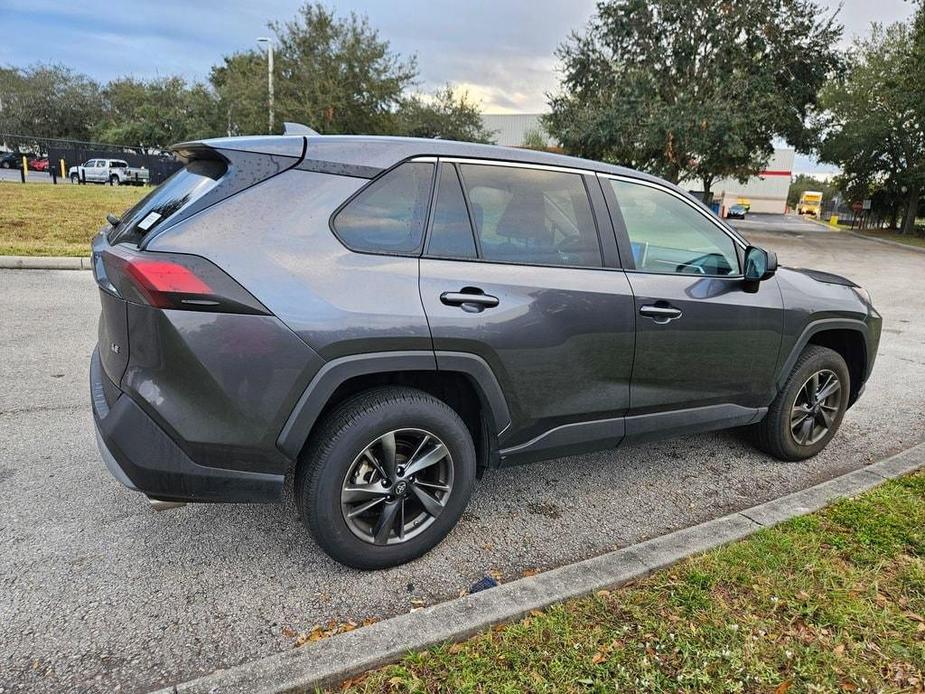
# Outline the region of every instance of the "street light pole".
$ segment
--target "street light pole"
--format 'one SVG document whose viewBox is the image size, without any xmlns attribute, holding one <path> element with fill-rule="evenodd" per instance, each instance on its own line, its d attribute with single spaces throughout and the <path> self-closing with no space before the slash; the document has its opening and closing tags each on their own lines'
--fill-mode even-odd
<svg viewBox="0 0 925 694">
<path fill-rule="evenodd" d="M 274 84 L 273 80 L 274 64 L 273 41 L 268 37 L 259 37 L 257 40 L 258 43 L 267 43 L 267 49 L 268 85 L 268 134 L 272 134 L 274 125 Z"/>
</svg>

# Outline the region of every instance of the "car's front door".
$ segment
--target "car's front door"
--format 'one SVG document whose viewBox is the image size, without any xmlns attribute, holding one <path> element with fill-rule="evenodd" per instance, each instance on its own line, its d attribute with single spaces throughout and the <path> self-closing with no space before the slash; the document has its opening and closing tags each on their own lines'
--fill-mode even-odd
<svg viewBox="0 0 925 694">
<path fill-rule="evenodd" d="M 494 163 L 444 160 L 441 164 L 425 254 L 420 263 L 420 290 L 438 356 L 438 369 L 442 352 L 458 352 L 476 355 L 489 365 L 505 394 L 513 422 L 501 440 L 503 457 L 528 457 L 539 450 L 578 450 L 577 444 L 616 443 L 622 436 L 622 416 L 628 408 L 634 337 L 633 297 L 625 274 L 615 266 L 616 245 L 601 247 L 594 210 L 602 211 L 597 222 L 612 236 L 602 196 L 595 177 L 574 171 L 499 165 Z M 589 194 L 598 196 L 593 207 Z"/>
<path fill-rule="evenodd" d="M 743 243 L 726 230 L 707 211 L 678 193 L 658 185 L 626 178 L 600 176 L 621 246 L 633 260 L 624 263 L 635 297 L 636 325 L 636 353 L 631 385 L 631 406 L 627 423 L 627 434 L 667 433 L 746 423 L 773 399 L 774 375 L 782 332 L 782 297 L 775 278 L 758 284 L 744 282 L 741 271 Z"/>
</svg>

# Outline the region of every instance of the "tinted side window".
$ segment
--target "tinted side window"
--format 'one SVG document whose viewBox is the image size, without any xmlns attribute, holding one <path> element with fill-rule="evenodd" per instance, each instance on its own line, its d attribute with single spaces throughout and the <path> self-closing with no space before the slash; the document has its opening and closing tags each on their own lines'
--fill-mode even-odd
<svg viewBox="0 0 925 694">
<path fill-rule="evenodd" d="M 739 264 L 733 240 L 713 223 L 686 203 L 667 192 L 644 185 L 614 180 L 610 180 L 622 213 L 631 245 L 636 269 L 654 273 L 683 274 L 728 275 L 739 273 Z"/>
<path fill-rule="evenodd" d="M 462 164 L 460 169 L 480 243 L 481 257 L 487 260 L 547 265 L 602 267 L 601 252 L 590 204 L 581 175 L 526 168 Z"/>
<path fill-rule="evenodd" d="M 437 190 L 437 197 L 435 203 L 430 238 L 427 251 L 429 255 L 441 257 L 475 258 L 477 253 L 466 204 L 455 166 L 451 164 L 442 164 Z"/>
<path fill-rule="evenodd" d="M 434 163 L 413 162 L 401 165 L 366 187 L 337 214 L 333 223 L 334 229 L 341 241 L 351 249 L 361 251 L 393 253 L 406 253 L 418 251 L 422 242 L 433 180 Z"/>
</svg>

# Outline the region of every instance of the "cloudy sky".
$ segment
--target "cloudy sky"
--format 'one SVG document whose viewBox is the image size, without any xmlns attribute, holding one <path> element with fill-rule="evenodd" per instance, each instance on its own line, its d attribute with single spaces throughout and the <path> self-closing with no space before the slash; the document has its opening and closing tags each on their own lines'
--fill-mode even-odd
<svg viewBox="0 0 925 694">
<path fill-rule="evenodd" d="M 72 3 L 59 0 L 0 0 L 0 24 L 5 38 L 0 43 L 0 64 L 21 66 L 37 62 L 61 61 L 102 81 L 125 74 L 143 77 L 180 73 L 191 79 L 205 79 L 210 67 L 230 52 L 255 47 L 255 37 L 267 33 L 266 22 L 294 17 L 301 0 L 81 0 Z M 555 88 L 557 81 L 553 51 L 571 30 L 584 26 L 593 11 L 595 0 L 327 0 L 339 12 L 355 11 L 365 14 L 398 53 L 418 55 L 423 89 L 429 89 L 446 82 L 465 86 L 486 112 L 537 112 L 545 109 L 545 93 Z M 871 21 L 888 22 L 906 18 L 914 11 L 910 0 L 845 0 L 839 15 L 848 35 L 865 32 Z M 824 0 L 823 4 L 836 8 L 840 0 Z"/>
<path fill-rule="evenodd" d="M 267 33 L 267 21 L 293 18 L 302 0 L 0 0 L 0 25 L 4 30 L 0 48 L 0 64 L 22 66 L 38 62 L 60 61 L 101 81 L 126 74 L 142 78 L 179 73 L 191 79 L 206 79 L 211 66 L 228 53 L 254 47 L 256 37 Z M 338 13 L 364 13 L 398 53 L 418 56 L 422 89 L 428 91 L 447 82 L 462 86 L 490 113 L 545 111 L 545 94 L 557 86 L 554 51 L 571 30 L 583 27 L 594 10 L 595 0 L 340 0 L 326 0 Z M 822 4 L 832 8 L 843 5 L 839 15 L 848 36 L 865 33 L 871 21 L 889 22 L 908 18 L 914 9 L 910 0 L 822 0 Z"/>
</svg>

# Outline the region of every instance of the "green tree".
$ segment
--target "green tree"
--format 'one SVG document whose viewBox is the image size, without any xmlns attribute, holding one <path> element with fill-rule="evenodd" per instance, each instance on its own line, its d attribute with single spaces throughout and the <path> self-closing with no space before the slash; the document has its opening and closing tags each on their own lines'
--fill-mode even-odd
<svg viewBox="0 0 925 694">
<path fill-rule="evenodd" d="M 394 132 L 397 126 L 397 112 L 417 75 L 416 59 L 398 56 L 369 24 L 367 19 L 352 13 L 345 18 L 338 18 L 333 11 L 320 4 L 306 3 L 292 21 L 268 25 L 275 35 L 275 131 L 284 120 L 303 122 L 322 133 L 361 133 L 376 134 Z M 267 98 L 266 57 L 256 49 L 226 57 L 221 65 L 214 67 L 210 78 L 217 92 L 230 133 L 260 133 L 266 130 Z"/>
<path fill-rule="evenodd" d="M 545 131 L 540 127 L 535 127 L 527 130 L 524 134 L 523 141 L 521 147 L 534 150 L 545 151 L 549 146 L 549 140 Z"/>
<path fill-rule="evenodd" d="M 921 4 L 912 25 L 898 23 L 885 27 L 875 24 L 869 37 L 858 40 L 850 51 L 849 66 L 840 79 L 832 81 L 822 92 L 821 101 L 825 108 L 816 124 L 821 134 L 820 159 L 840 165 L 848 188 L 870 194 L 875 190 L 883 191 L 886 199 L 902 197 L 905 209 L 902 229 L 905 234 L 913 231 L 920 198 L 925 184 L 925 90 L 921 68 L 925 63 L 925 20 Z"/>
<path fill-rule="evenodd" d="M 0 132 L 26 135 L 35 138 L 59 138 L 88 139 L 102 112 L 98 84 L 86 76 L 60 65 L 35 65 L 24 68 L 0 68 Z M 31 144 L 36 141 L 30 137 L 14 144 Z"/>
<path fill-rule="evenodd" d="M 585 34 L 573 33 L 557 52 L 563 67 L 561 90 L 549 98 L 551 112 L 545 119 L 546 128 L 568 150 L 582 156 L 612 161 L 652 172 L 672 180 L 699 178 L 708 194 L 714 180 L 725 176 L 743 179 L 758 172 L 771 155 L 773 137 L 782 137 L 801 149 L 809 146 L 805 123 L 814 106 L 818 89 L 840 62 L 835 46 L 841 30 L 833 15 L 824 13 L 812 0 L 754 0 L 750 2 L 717 2 L 710 0 L 601 0 Z"/>
<path fill-rule="evenodd" d="M 399 106 L 394 134 L 414 137 L 447 139 L 486 143 L 492 143 L 493 131 L 485 130 L 478 105 L 469 100 L 467 93 L 457 94 L 449 84 L 428 98 L 418 94 L 414 94 L 404 99 Z"/>
<path fill-rule="evenodd" d="M 163 148 L 177 142 L 224 135 L 224 124 L 216 97 L 210 88 L 200 83 L 189 84 L 181 77 L 168 77 L 149 81 L 124 78 L 110 81 L 101 92 L 104 113 L 94 132 L 99 141 L 142 146 L 146 148 Z"/>
</svg>

